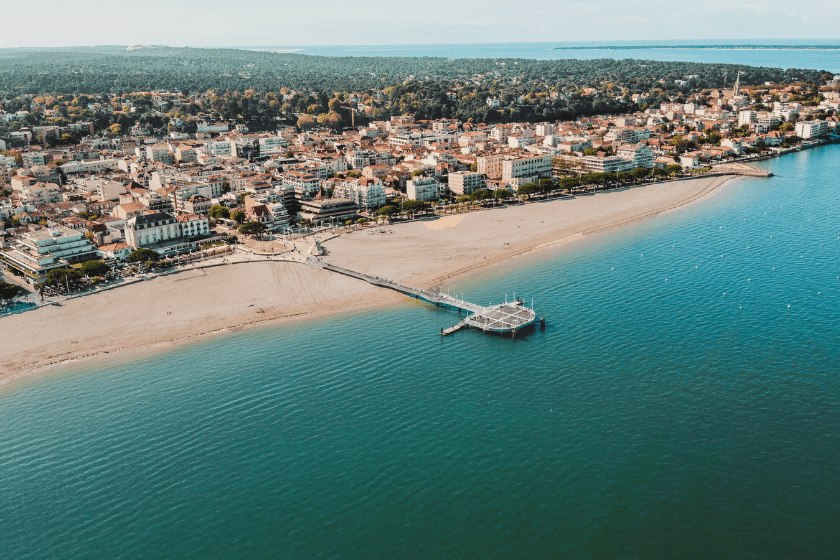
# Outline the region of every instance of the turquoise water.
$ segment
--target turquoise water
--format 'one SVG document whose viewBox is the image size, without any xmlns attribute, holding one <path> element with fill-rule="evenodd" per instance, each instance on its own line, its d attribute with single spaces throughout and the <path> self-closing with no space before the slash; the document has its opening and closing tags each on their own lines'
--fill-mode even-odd
<svg viewBox="0 0 840 560">
<path fill-rule="evenodd" d="M 302 54 L 328 56 L 420 56 L 458 58 L 523 58 L 543 60 L 570 59 L 590 60 L 602 58 L 737 64 L 755 66 L 812 69 L 840 72 L 840 40 L 802 40 L 748 41 L 684 41 L 628 42 L 606 43 L 507 43 L 473 44 L 385 45 L 241 47 L 259 50 L 272 49 L 289 49 Z"/>
<path fill-rule="evenodd" d="M 438 330 L 457 321 L 457 314 L 410 304 L 386 311 L 237 334 L 126 364 L 82 369 L 37 380 L 0 395 L 0 558 L 836 558 L 840 552 L 840 327 L 840 193 L 836 165 L 840 147 L 829 146 L 764 163 L 777 177 L 737 180 L 703 202 L 631 227 L 592 237 L 573 252 L 512 266 L 491 277 L 452 287 L 479 302 L 516 291 L 548 318 L 548 329 L 515 341 L 468 332 L 441 339 Z"/>
</svg>

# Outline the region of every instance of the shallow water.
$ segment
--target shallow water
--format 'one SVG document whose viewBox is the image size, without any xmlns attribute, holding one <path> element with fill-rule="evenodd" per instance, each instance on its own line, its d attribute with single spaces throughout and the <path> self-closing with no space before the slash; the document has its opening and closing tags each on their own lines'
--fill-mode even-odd
<svg viewBox="0 0 840 560">
<path fill-rule="evenodd" d="M 548 319 L 548 328 L 517 341 L 465 332 L 441 339 L 438 328 L 456 323 L 458 314 L 409 303 L 397 309 L 236 334 L 127 364 L 90 367 L 39 379 L 0 395 L 0 558 L 490 558 L 831 558 L 840 553 L 840 416 L 838 330 L 840 315 L 840 193 L 835 166 L 840 148 L 832 145 L 764 163 L 777 177 L 736 180 L 702 202 L 633 226 L 590 237 L 573 250 L 537 262 L 517 260 L 504 270 L 450 287 L 477 302 L 498 300 L 515 291 Z"/>
</svg>

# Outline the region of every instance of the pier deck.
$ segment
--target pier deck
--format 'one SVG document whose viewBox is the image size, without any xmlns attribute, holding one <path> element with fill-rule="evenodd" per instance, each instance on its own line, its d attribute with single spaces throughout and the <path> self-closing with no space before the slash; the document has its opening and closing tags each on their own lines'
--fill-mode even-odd
<svg viewBox="0 0 840 560">
<path fill-rule="evenodd" d="M 441 330 L 441 334 L 446 336 L 464 328 L 472 328 L 491 333 L 516 335 L 519 331 L 533 325 L 536 320 L 535 312 L 518 301 L 485 307 L 436 291 L 429 291 L 404 285 L 386 278 L 366 274 L 315 259 L 310 257 L 306 264 L 362 280 L 371 284 L 396 291 L 436 305 L 472 313 L 453 327 Z"/>
</svg>

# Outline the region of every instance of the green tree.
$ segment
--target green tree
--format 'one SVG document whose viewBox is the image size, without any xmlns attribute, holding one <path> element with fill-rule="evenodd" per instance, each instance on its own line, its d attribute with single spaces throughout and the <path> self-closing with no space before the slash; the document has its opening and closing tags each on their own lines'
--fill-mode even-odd
<svg viewBox="0 0 840 560">
<path fill-rule="evenodd" d="M 307 130 L 315 127 L 316 123 L 316 118 L 309 114 L 304 114 L 299 117 L 297 121 L 298 127 L 302 130 Z"/>
<path fill-rule="evenodd" d="M 416 214 L 420 212 L 427 211 L 430 207 L 430 203 L 423 201 L 409 200 L 401 203 L 401 210 L 410 216 L 414 216 Z"/>
<path fill-rule="evenodd" d="M 83 262 L 79 267 L 79 271 L 84 275 L 91 277 L 100 276 L 108 272 L 109 268 L 103 261 L 94 259 Z"/>
<path fill-rule="evenodd" d="M 54 269 L 48 272 L 47 278 L 45 283 L 50 286 L 72 284 L 81 279 L 82 275 L 78 270 L 69 268 L 60 268 L 58 269 Z"/>
<path fill-rule="evenodd" d="M 240 225 L 244 223 L 246 216 L 246 214 L 241 210 L 237 210 L 230 214 L 230 217 Z"/>
<path fill-rule="evenodd" d="M 131 262 L 136 262 L 157 261 L 160 257 L 158 253 L 152 250 L 145 248 L 135 249 L 129 256 L 128 259 Z"/>
<path fill-rule="evenodd" d="M 7 300 L 11 299 L 17 295 L 19 288 L 17 285 L 1 281 L 0 280 L 0 300 Z"/>
<path fill-rule="evenodd" d="M 517 188 L 517 194 L 520 196 L 524 196 L 529 199 L 531 196 L 540 192 L 539 186 L 533 183 L 527 183 Z"/>
<path fill-rule="evenodd" d="M 380 216 L 390 217 L 399 212 L 398 208 L 392 205 L 386 205 L 376 211 L 376 214 Z"/>
<path fill-rule="evenodd" d="M 251 235 L 258 236 L 265 232 L 267 228 L 265 224 L 257 221 L 251 221 L 241 225 L 238 229 L 240 233 L 247 235 Z"/>
<path fill-rule="evenodd" d="M 210 210 L 210 215 L 212 218 L 221 219 L 219 218 L 229 219 L 231 214 L 228 208 L 224 206 L 220 205 L 213 205 Z"/>
</svg>

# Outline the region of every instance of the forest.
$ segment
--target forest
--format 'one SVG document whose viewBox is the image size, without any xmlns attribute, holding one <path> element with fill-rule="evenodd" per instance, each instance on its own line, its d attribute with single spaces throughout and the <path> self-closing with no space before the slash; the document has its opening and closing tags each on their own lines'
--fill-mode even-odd
<svg viewBox="0 0 840 560">
<path fill-rule="evenodd" d="M 144 47 L 131 50 L 118 46 L 0 49 L 0 93 L 7 97 L 23 94 L 63 93 L 89 94 L 160 90 L 170 91 L 243 90 L 275 91 L 285 86 L 297 90 L 340 91 L 360 91 L 397 85 L 409 81 L 449 81 L 537 85 L 552 89 L 600 88 L 606 81 L 634 93 L 661 87 L 667 91 L 730 87 L 737 72 L 742 70 L 742 84 L 817 82 L 825 72 L 809 70 L 735 66 L 726 64 L 603 59 L 593 60 L 455 59 L 423 57 L 329 57 L 232 49 L 208 49 L 164 47 Z M 678 88 L 674 80 L 686 80 L 685 84 Z"/>
</svg>

